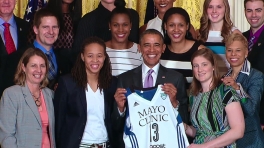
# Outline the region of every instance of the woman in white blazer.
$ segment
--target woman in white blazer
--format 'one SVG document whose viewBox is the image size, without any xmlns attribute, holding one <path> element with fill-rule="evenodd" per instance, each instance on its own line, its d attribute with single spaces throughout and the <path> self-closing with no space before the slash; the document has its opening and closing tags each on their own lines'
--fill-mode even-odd
<svg viewBox="0 0 264 148">
<path fill-rule="evenodd" d="M 53 98 L 53 93 L 50 89 L 46 87 L 48 83 L 47 77 L 48 67 L 48 62 L 47 58 L 44 53 L 40 50 L 36 48 L 28 48 L 25 52 L 21 58 L 18 65 L 14 80 L 16 85 L 10 87 L 5 90 L 0 101 L 0 144 L 2 148 L 55 148 L 54 127 L 54 113 L 52 100 Z"/>
</svg>

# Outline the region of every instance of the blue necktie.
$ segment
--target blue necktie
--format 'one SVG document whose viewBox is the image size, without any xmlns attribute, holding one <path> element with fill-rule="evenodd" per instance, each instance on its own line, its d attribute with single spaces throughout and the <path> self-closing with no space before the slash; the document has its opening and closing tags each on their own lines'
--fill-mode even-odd
<svg viewBox="0 0 264 148">
<path fill-rule="evenodd" d="M 48 61 L 49 65 L 48 78 L 49 80 L 53 80 L 56 76 L 56 73 L 54 64 L 52 60 L 52 56 L 50 52 L 47 52 L 46 54 Z"/>
</svg>

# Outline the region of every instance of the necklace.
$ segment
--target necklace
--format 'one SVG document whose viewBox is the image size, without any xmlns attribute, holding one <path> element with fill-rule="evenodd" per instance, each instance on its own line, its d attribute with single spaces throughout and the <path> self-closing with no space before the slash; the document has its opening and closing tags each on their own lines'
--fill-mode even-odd
<svg viewBox="0 0 264 148">
<path fill-rule="evenodd" d="M 39 96 L 37 97 L 36 98 L 32 92 L 31 94 L 35 101 L 36 106 L 39 107 L 40 107 L 41 103 L 40 98 L 41 94 L 41 90 L 39 88 Z"/>
</svg>

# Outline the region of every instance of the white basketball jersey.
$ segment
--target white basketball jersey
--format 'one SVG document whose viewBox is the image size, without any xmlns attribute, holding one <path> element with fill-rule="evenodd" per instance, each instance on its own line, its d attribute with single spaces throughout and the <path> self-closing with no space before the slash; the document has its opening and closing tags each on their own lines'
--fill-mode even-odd
<svg viewBox="0 0 264 148">
<path fill-rule="evenodd" d="M 186 148 L 189 144 L 185 132 L 182 120 L 177 110 L 173 108 L 168 95 L 164 93 L 161 89 L 161 84 L 156 88 L 151 90 L 143 91 L 145 92 L 136 90 L 132 94 L 130 89 L 127 89 L 127 97 L 128 107 L 126 111 L 126 121 L 123 138 L 126 148 Z"/>
</svg>

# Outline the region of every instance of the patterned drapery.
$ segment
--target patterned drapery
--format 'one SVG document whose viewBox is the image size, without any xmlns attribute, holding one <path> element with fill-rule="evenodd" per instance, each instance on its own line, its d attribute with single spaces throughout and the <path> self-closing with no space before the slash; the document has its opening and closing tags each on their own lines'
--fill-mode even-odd
<svg viewBox="0 0 264 148">
<path fill-rule="evenodd" d="M 204 1 L 205 0 L 176 0 L 176 3 L 175 1 L 174 6 L 182 7 L 183 8 L 189 13 L 192 25 L 197 29 L 198 27 L 199 29 L 199 21 L 201 16 L 202 10 L 202 5 Z M 140 18 L 140 26 L 143 25 L 144 21 L 146 8 L 147 2 L 147 0 L 125 0 L 127 3 L 127 7 L 132 8 L 138 11 Z M 97 7 L 100 0 L 82 0 L 82 11 L 83 15 L 93 10 Z M 28 0 L 17 0 L 17 4 L 14 13 L 15 15 L 20 17 L 23 18 L 27 4 Z"/>
</svg>

